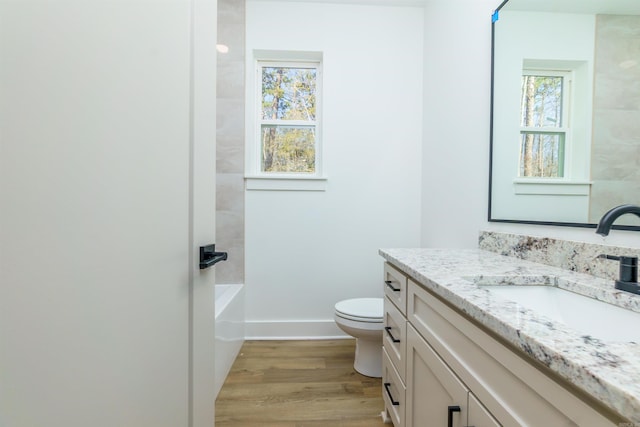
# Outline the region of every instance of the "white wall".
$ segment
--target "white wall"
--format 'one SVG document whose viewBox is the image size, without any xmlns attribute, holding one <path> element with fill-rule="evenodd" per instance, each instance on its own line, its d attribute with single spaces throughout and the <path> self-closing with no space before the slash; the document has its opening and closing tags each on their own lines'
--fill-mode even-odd
<svg viewBox="0 0 640 427">
<path fill-rule="evenodd" d="M 247 6 L 247 57 L 251 58 L 253 49 L 323 51 L 323 120 L 324 170 L 329 180 L 325 192 L 246 191 L 246 268 L 247 336 L 272 336 L 329 335 L 337 333 L 333 320 L 333 306 L 338 300 L 355 297 L 382 296 L 382 261 L 377 252 L 380 247 L 414 247 L 420 245 L 420 210 L 422 114 L 422 30 L 423 12 L 420 8 L 282 2 L 248 1 Z M 286 26 L 286 31 L 273 31 L 277 23 Z"/>
<path fill-rule="evenodd" d="M 500 4 L 500 0 L 427 0 L 425 12 L 425 86 L 422 206 L 422 247 L 450 247 L 471 248 L 477 246 L 478 233 L 481 229 L 534 235 L 588 242 L 640 247 L 640 233 L 615 230 L 604 240 L 591 229 L 487 222 L 488 179 L 489 169 L 489 117 L 490 101 L 491 13 Z M 461 165 L 454 169 L 453 164 Z"/>
<path fill-rule="evenodd" d="M 426 247 L 476 247 L 478 232 L 486 223 L 488 192 L 491 27 L 490 15 L 500 2 L 488 0 L 427 0 L 425 13 L 424 122 L 422 205 L 422 233 L 421 244 Z"/>
</svg>

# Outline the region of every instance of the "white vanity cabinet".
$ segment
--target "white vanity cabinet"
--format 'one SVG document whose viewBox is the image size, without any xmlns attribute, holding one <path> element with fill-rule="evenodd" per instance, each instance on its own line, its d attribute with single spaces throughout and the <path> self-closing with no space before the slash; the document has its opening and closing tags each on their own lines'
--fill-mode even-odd
<svg viewBox="0 0 640 427">
<path fill-rule="evenodd" d="M 405 427 L 406 357 L 406 347 L 407 330 L 406 311 L 407 277 L 386 262 L 384 268 L 384 283 L 385 289 L 384 312 L 383 351 L 383 396 L 387 418 L 391 419 L 395 427 Z"/>
<path fill-rule="evenodd" d="M 549 373 L 527 360 L 527 356 L 498 340 L 492 333 L 389 265 L 385 263 L 385 281 L 390 276 L 402 283 L 401 274 L 406 282 L 406 307 L 403 312 L 387 295 L 385 299 L 385 325 L 396 339 L 396 331 L 401 342 L 395 342 L 386 332 L 383 341 L 383 394 L 385 410 L 395 427 L 466 426 L 482 427 L 503 426 L 560 426 L 601 427 L 618 425 L 604 416 Z"/>
</svg>

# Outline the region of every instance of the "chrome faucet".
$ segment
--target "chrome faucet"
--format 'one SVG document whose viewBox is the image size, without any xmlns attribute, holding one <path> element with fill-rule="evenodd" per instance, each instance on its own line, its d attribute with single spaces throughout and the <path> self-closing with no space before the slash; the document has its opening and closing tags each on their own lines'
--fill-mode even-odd
<svg viewBox="0 0 640 427">
<path fill-rule="evenodd" d="M 636 216 L 640 217 L 640 206 L 627 204 L 615 207 L 611 209 L 603 215 L 598 224 L 596 231 L 596 233 L 603 236 L 607 236 L 609 233 L 614 221 L 622 215 L 629 213 L 635 214 Z"/>
<path fill-rule="evenodd" d="M 620 275 L 619 279 L 615 281 L 615 288 L 621 290 L 637 294 L 640 294 L 640 283 L 638 283 L 638 258 L 626 256 L 615 256 L 603 254 L 598 257 L 612 260 L 616 260 L 620 262 Z M 632 213 L 640 217 L 640 206 L 627 204 L 615 207 L 611 209 L 602 216 L 596 229 L 596 233 L 603 236 L 608 236 L 613 223 L 620 216 L 628 213 Z"/>
</svg>

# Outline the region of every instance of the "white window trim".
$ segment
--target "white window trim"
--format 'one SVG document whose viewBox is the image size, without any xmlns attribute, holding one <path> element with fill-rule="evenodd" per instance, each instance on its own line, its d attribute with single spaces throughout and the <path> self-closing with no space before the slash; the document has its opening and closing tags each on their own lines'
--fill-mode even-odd
<svg viewBox="0 0 640 427">
<path fill-rule="evenodd" d="M 323 79 L 322 60 L 322 52 L 263 51 L 258 50 L 253 52 L 252 67 L 253 73 L 247 73 L 247 88 L 246 101 L 248 106 L 254 106 L 246 109 L 246 146 L 245 181 L 247 190 L 321 191 L 325 191 L 327 178 L 324 173 L 322 125 L 322 83 Z M 268 122 L 260 119 L 261 115 L 260 103 L 261 95 L 261 67 L 266 63 L 276 66 L 280 65 L 289 67 L 314 65 L 317 70 L 316 91 L 316 118 L 315 122 L 316 136 L 316 142 L 315 173 L 277 173 L 261 171 L 260 140 L 260 125 Z M 308 126 L 310 122 L 300 121 L 300 125 Z M 278 124 L 284 123 L 278 120 Z"/>
<path fill-rule="evenodd" d="M 521 195 L 553 195 L 576 196 L 584 196 L 589 197 L 592 181 L 562 179 L 558 178 L 535 178 L 518 178 L 513 180 L 514 188 L 514 194 Z"/>
<path fill-rule="evenodd" d="M 326 191 L 327 185 L 327 177 L 305 176 L 297 174 L 295 176 L 285 175 L 276 175 L 274 174 L 266 177 L 262 175 L 258 176 L 245 176 L 246 190 L 257 190 L 274 191 L 278 190 L 285 191 Z"/>
</svg>

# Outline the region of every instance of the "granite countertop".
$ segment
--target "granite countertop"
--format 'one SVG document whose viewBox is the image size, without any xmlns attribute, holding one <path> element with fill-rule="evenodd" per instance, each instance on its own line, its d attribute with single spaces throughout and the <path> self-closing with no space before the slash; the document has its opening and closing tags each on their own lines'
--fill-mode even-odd
<svg viewBox="0 0 640 427">
<path fill-rule="evenodd" d="M 585 334 L 518 305 L 495 296 L 475 283 L 500 283 L 501 278 L 519 277 L 522 282 L 539 283 L 550 278 L 559 286 L 636 311 L 640 312 L 640 296 L 615 290 L 612 281 L 588 275 L 477 249 L 420 249 L 382 249 L 378 252 L 385 259 L 426 288 L 449 302 L 457 308 L 585 392 L 631 421 L 640 425 L 640 343 L 602 340 Z M 623 325 L 628 328 L 640 328 L 636 325 Z"/>
</svg>

